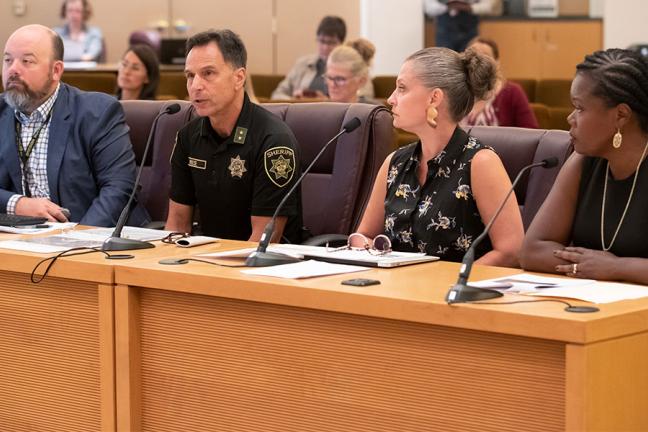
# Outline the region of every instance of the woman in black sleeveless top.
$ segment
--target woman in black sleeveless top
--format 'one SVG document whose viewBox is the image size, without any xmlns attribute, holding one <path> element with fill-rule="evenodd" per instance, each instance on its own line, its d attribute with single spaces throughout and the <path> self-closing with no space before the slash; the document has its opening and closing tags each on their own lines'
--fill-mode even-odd
<svg viewBox="0 0 648 432">
<path fill-rule="evenodd" d="M 498 156 L 458 127 L 458 123 L 472 108 L 475 99 L 482 99 L 492 91 L 496 76 L 495 65 L 491 60 L 470 50 L 460 54 L 446 48 L 427 48 L 411 55 L 403 65 L 398 76 L 396 88 L 389 100 L 394 116 L 394 125 L 417 135 L 420 140 L 398 150 L 387 157 L 378 174 L 369 202 L 358 231 L 368 237 L 384 234 L 389 237 L 395 250 L 420 252 L 440 256 L 443 260 L 460 261 L 472 242 L 484 229 L 484 223 L 489 221 L 511 186 L 509 178 Z M 475 252 L 480 264 L 514 266 L 518 264 L 517 257 L 523 236 L 523 227 L 516 199 L 512 196 L 490 231 L 490 239 L 481 243 Z"/>
<path fill-rule="evenodd" d="M 548 197 L 528 230 L 521 256 L 521 262 L 524 269 L 564 273 L 571 276 L 604 280 L 622 280 L 648 285 L 648 164 L 645 160 L 648 153 L 648 61 L 637 53 L 628 50 L 610 49 L 587 56 L 584 62 L 577 66 L 577 72 L 572 84 L 571 95 L 575 110 L 568 117 L 575 152 L 564 165 Z"/>
</svg>

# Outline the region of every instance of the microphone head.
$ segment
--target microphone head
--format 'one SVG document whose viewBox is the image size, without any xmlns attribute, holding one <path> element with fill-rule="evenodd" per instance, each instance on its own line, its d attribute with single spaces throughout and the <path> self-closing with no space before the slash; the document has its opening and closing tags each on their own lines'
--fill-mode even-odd
<svg viewBox="0 0 648 432">
<path fill-rule="evenodd" d="M 350 120 L 346 122 L 346 123 L 343 127 L 344 132 L 347 133 L 351 132 L 357 128 L 361 125 L 361 120 L 357 117 L 355 117 Z"/>
<path fill-rule="evenodd" d="M 165 109 L 164 113 L 169 114 L 174 114 L 180 111 L 181 109 L 180 105 L 178 103 L 174 103 L 170 105 Z"/>
<path fill-rule="evenodd" d="M 547 158 L 542 161 L 543 165 L 542 164 L 543 168 L 552 168 L 558 165 L 558 161 L 557 157 L 549 157 L 551 158 Z"/>
</svg>

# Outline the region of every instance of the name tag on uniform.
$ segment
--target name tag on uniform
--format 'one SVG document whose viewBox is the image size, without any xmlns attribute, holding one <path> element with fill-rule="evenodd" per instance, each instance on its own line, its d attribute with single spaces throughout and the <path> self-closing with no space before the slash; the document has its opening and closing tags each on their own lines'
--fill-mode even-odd
<svg viewBox="0 0 648 432">
<path fill-rule="evenodd" d="M 194 168 L 205 170 L 207 164 L 205 160 L 202 160 L 194 158 L 189 157 L 188 160 L 188 166 Z"/>
</svg>

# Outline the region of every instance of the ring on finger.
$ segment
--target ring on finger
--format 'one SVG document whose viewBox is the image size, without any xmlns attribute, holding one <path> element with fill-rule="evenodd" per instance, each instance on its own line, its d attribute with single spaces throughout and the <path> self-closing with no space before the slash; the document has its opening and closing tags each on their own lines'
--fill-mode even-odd
<svg viewBox="0 0 648 432">
<path fill-rule="evenodd" d="M 578 272 L 578 265 L 577 263 L 573 263 L 572 266 L 572 273 L 575 274 Z"/>
</svg>

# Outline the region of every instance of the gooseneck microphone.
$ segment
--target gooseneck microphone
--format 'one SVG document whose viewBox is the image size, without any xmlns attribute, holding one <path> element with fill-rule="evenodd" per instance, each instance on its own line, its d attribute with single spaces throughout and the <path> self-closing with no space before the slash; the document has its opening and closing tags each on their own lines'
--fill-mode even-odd
<svg viewBox="0 0 648 432">
<path fill-rule="evenodd" d="M 163 115 L 168 114 L 172 115 L 180 111 L 181 107 L 177 102 L 167 107 L 154 118 L 143 153 L 142 159 L 133 188 L 126 205 L 123 209 L 120 215 L 111 237 L 105 240 L 102 246 L 102 251 L 111 251 L 134 250 L 156 247 L 151 243 L 133 239 L 122 238 L 121 233 L 131 212 L 130 208 L 136 194 L 144 166 L 158 120 Z"/>
<path fill-rule="evenodd" d="M 488 234 L 493 224 L 503 209 L 510 196 L 514 191 L 517 184 L 525 173 L 531 169 L 537 167 L 550 168 L 555 167 L 558 163 L 557 157 L 550 157 L 539 162 L 528 165 L 522 168 L 514 179 L 510 189 L 494 215 L 489 222 L 483 231 L 472 243 L 463 258 L 458 279 L 455 285 L 451 287 L 447 294 L 445 299 L 448 304 L 476 301 L 490 299 L 504 295 L 498 291 L 473 287 L 467 284 L 468 279 L 475 259 L 475 249 Z"/>
<path fill-rule="evenodd" d="M 272 237 L 275 225 L 276 218 L 288 199 L 294 191 L 301 183 L 305 177 L 330 144 L 337 140 L 341 135 L 351 132 L 360 126 L 361 122 L 356 116 L 345 123 L 341 131 L 328 141 L 322 148 L 292 187 L 285 195 L 278 205 L 271 219 L 266 226 L 261 236 L 257 250 L 250 254 L 246 261 L 246 266 L 255 267 L 263 267 L 291 263 L 299 261 L 299 259 L 284 254 L 266 251 Z"/>
</svg>

